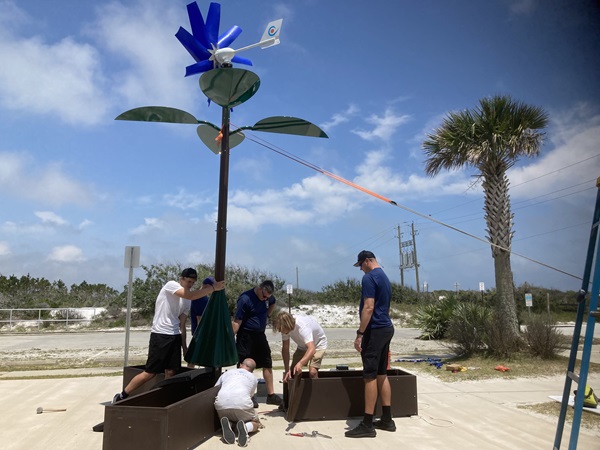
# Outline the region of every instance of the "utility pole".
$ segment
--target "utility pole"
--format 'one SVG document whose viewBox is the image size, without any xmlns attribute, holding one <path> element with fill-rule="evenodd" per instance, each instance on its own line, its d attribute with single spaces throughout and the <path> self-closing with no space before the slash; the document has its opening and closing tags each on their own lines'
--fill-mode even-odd
<svg viewBox="0 0 600 450">
<path fill-rule="evenodd" d="M 412 235 L 414 254 L 414 261 L 416 276 L 416 283 L 417 293 L 420 293 L 419 276 L 418 270 L 419 264 L 418 266 L 417 250 L 415 237 L 414 222 L 412 222 L 411 225 Z"/>
<path fill-rule="evenodd" d="M 399 244 L 399 248 L 400 270 L 401 286 L 404 287 L 404 264 L 403 260 L 402 243 L 400 227 L 400 225 L 398 225 L 397 229 Z"/>
<path fill-rule="evenodd" d="M 456 292 L 458 295 L 460 284 L 457 282 L 455 282 L 454 287 L 455 285 Z"/>
<path fill-rule="evenodd" d="M 299 276 L 298 267 L 296 267 L 296 289 L 299 289 Z"/>
</svg>

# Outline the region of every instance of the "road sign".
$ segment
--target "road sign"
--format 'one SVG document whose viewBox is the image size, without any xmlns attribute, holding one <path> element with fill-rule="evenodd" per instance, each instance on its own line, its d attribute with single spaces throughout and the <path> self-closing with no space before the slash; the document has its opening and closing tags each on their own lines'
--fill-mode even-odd
<svg viewBox="0 0 600 450">
<path fill-rule="evenodd" d="M 528 307 L 532 307 L 532 295 L 531 293 L 527 293 L 525 294 L 525 298 L 526 306 Z"/>
</svg>

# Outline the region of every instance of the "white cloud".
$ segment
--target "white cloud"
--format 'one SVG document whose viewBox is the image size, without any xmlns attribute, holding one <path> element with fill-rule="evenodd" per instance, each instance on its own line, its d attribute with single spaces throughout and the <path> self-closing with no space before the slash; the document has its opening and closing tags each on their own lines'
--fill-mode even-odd
<svg viewBox="0 0 600 450">
<path fill-rule="evenodd" d="M 121 3 L 113 2 L 98 7 L 98 21 L 93 27 L 87 28 L 89 32 L 102 48 L 125 63 L 125 70 L 114 75 L 115 92 L 125 98 L 127 103 L 136 106 L 140 104 L 166 104 L 193 108 L 195 96 L 190 96 L 190 87 L 198 82 L 184 78 L 184 67 L 194 63 L 193 58 L 189 55 L 174 36 L 179 26 L 188 23 L 186 12 L 177 5 L 167 2 L 147 2 L 137 1 L 126 5 Z M 180 72 L 174 71 L 172 67 L 181 68 Z"/>
<path fill-rule="evenodd" d="M 346 110 L 338 113 L 335 113 L 330 120 L 320 125 L 320 126 L 324 131 L 328 132 L 335 127 L 339 125 L 347 122 L 359 112 L 359 108 L 355 105 L 351 104 Z"/>
<path fill-rule="evenodd" d="M 153 230 L 159 230 L 164 229 L 164 223 L 161 219 L 155 218 L 144 218 L 144 224 L 137 227 L 131 230 L 131 234 L 144 234 L 149 232 Z"/>
<path fill-rule="evenodd" d="M 83 229 L 88 227 L 94 224 L 93 223 L 93 222 L 87 219 L 84 219 L 78 226 L 77 228 L 80 230 L 84 230 Z"/>
<path fill-rule="evenodd" d="M 45 115 L 57 116 L 65 122 L 73 124 L 97 124 L 104 116 L 109 106 L 109 100 L 102 90 L 104 81 L 100 68 L 100 58 L 96 49 L 87 43 L 76 42 L 73 38 L 67 37 L 57 42 L 47 42 L 39 36 L 18 37 L 11 32 L 30 21 L 29 17 L 13 3 L 3 2 L 0 6 L 0 11 L 8 16 L 3 19 L 3 23 L 10 22 L 10 27 L 4 27 L 0 35 L 0 60 L 11 63 L 5 63 L 0 73 L 0 103 L 12 110 Z"/>
<path fill-rule="evenodd" d="M 0 152 L 0 190 L 4 195 L 9 194 L 16 198 L 20 198 L 42 204 L 47 204 L 55 206 L 67 204 L 87 205 L 92 202 L 92 194 L 87 187 L 72 179 L 63 171 L 61 164 L 54 163 L 43 166 L 38 166 L 33 158 L 23 153 Z"/>
<path fill-rule="evenodd" d="M 42 223 L 48 223 L 61 226 L 62 225 L 66 225 L 69 223 L 61 217 L 55 213 L 50 211 L 38 211 L 33 214 L 42 220 Z"/>
<path fill-rule="evenodd" d="M 375 125 L 373 129 L 367 131 L 363 130 L 352 130 L 352 132 L 364 139 L 370 141 L 377 139 L 383 140 L 385 142 L 389 141 L 399 126 L 408 122 L 410 115 L 396 115 L 392 108 L 387 108 L 382 117 L 374 114 L 365 119 L 366 122 Z"/>
<path fill-rule="evenodd" d="M 9 243 L 5 241 L 0 241 L 0 256 L 8 256 L 12 254 L 11 249 Z"/>
<path fill-rule="evenodd" d="M 165 194 L 163 197 L 167 205 L 178 209 L 187 210 L 196 209 L 202 205 L 208 202 L 205 198 L 197 196 L 199 194 L 192 194 L 187 192 L 185 188 L 180 188 L 176 194 Z"/>
<path fill-rule="evenodd" d="M 72 262 L 82 262 L 86 260 L 83 254 L 83 250 L 78 247 L 73 245 L 66 245 L 64 246 L 60 246 L 54 247 L 49 255 L 48 254 L 47 260 L 57 262 L 69 263 Z"/>
</svg>

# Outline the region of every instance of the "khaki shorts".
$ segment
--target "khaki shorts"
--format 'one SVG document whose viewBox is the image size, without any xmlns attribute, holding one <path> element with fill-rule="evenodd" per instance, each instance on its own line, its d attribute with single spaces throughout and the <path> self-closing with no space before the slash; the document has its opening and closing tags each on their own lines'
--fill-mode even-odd
<svg viewBox="0 0 600 450">
<path fill-rule="evenodd" d="M 240 420 L 245 422 L 252 421 L 260 422 L 254 408 L 248 409 L 240 409 L 233 408 L 229 409 L 217 410 L 218 418 L 227 417 L 231 421 L 235 423 Z"/>
<path fill-rule="evenodd" d="M 317 370 L 321 368 L 322 360 L 326 352 L 325 350 L 317 350 L 313 356 L 311 360 L 309 360 L 308 364 L 309 368 L 311 367 L 317 369 Z M 306 352 L 306 350 L 298 349 L 293 353 L 292 363 L 290 367 L 293 368 L 302 358 Z"/>
</svg>

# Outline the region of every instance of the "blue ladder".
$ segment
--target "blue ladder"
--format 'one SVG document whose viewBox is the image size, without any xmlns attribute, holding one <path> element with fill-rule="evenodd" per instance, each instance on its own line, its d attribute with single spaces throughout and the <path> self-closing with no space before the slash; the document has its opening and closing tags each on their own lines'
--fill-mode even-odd
<svg viewBox="0 0 600 450">
<path fill-rule="evenodd" d="M 594 212 L 588 249 L 581 289 L 577 297 L 578 306 L 569 359 L 556 434 L 553 449 L 559 450 L 562 438 L 570 394 L 573 381 L 579 385 L 578 393 L 575 397 L 573 420 L 569 445 L 569 450 L 576 450 L 583 408 L 584 396 L 587 381 L 596 317 L 600 316 L 598 308 L 598 301 L 600 285 L 600 255 L 598 255 L 598 235 L 600 219 L 600 177 L 595 182 L 598 190 Z M 594 264 L 591 295 L 589 302 L 588 314 L 579 377 L 574 372 L 582 326 L 583 319 L 586 307 L 586 300 L 592 272 L 592 266 Z"/>
</svg>

